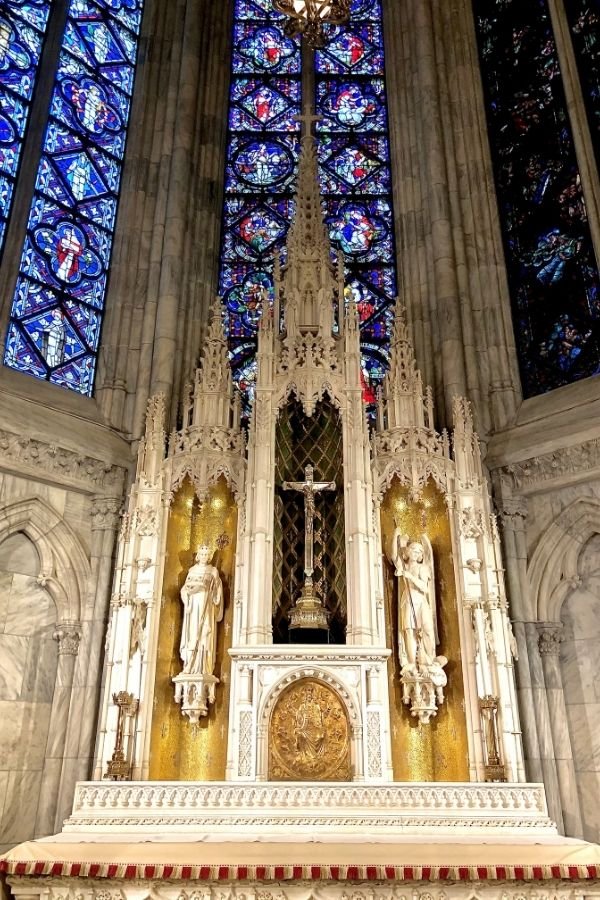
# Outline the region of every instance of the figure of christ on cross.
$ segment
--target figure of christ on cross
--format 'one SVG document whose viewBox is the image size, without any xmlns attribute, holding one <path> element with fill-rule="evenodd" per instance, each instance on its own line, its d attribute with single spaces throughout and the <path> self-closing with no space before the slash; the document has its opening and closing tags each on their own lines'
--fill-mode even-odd
<svg viewBox="0 0 600 900">
<path fill-rule="evenodd" d="M 314 528 L 315 506 L 315 494 L 324 491 L 336 491 L 335 482 L 315 482 L 313 465 L 308 464 L 305 469 L 305 482 L 284 482 L 282 486 L 284 490 L 292 490 L 302 492 L 304 496 L 305 528 L 305 563 L 304 567 L 305 585 L 312 585 L 312 578 L 314 570 Z"/>
</svg>

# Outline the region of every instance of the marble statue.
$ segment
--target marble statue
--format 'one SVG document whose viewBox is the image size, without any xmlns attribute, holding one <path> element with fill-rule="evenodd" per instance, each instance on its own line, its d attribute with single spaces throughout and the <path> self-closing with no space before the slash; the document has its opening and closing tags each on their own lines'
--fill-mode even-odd
<svg viewBox="0 0 600 900">
<path fill-rule="evenodd" d="M 419 541 L 411 540 L 396 526 L 387 554 L 394 567 L 398 583 L 400 680 L 403 687 L 403 702 L 411 708 L 411 715 L 417 717 L 422 724 L 428 724 L 443 701 L 447 677 L 443 670 L 448 661 L 446 657 L 436 654 L 439 641 L 432 546 L 425 533 Z"/>
<path fill-rule="evenodd" d="M 391 545 L 389 557 L 395 568 L 395 573 L 399 581 L 399 638 L 403 663 L 427 665 L 431 664 L 436 658 L 436 647 L 439 642 L 437 626 L 436 604 L 432 547 L 426 535 L 419 541 L 410 540 L 396 527 Z"/>
<path fill-rule="evenodd" d="M 180 594 L 184 609 L 184 614 L 180 646 L 180 656 L 184 665 L 183 674 L 211 676 L 214 672 L 216 649 L 217 623 L 222 620 L 224 608 L 223 601 L 223 587 L 217 568 L 209 563 L 210 549 L 203 545 L 197 552 L 195 564 L 190 568 Z"/>
</svg>

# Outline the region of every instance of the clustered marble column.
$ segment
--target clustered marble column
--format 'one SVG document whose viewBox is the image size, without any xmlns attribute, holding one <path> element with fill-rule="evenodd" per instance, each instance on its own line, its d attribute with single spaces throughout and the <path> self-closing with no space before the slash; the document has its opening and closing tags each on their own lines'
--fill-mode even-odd
<svg viewBox="0 0 600 900">
<path fill-rule="evenodd" d="M 495 485 L 503 535 L 504 559 L 513 625 L 518 651 L 516 666 L 518 694 L 528 779 L 532 781 L 544 781 L 549 811 L 561 832 L 573 837 L 582 837 L 582 822 L 559 658 L 562 627 L 560 623 L 540 623 L 537 619 L 538 613 L 532 600 L 527 567 L 528 558 L 526 529 L 527 503 L 526 497 L 508 494 L 499 480 Z"/>
<path fill-rule="evenodd" d="M 566 707 L 559 656 L 563 627 L 561 623 L 538 623 L 539 639 L 538 643 L 542 664 L 546 700 L 548 708 L 563 816 L 565 833 L 574 837 L 583 837 L 583 826 Z"/>
<path fill-rule="evenodd" d="M 70 814 L 75 783 L 89 777 L 93 754 L 98 699 L 102 674 L 103 650 L 112 574 L 112 564 L 122 499 L 118 498 L 96 497 L 92 502 L 91 514 L 92 528 L 90 591 L 82 599 L 81 623 L 61 623 L 54 634 L 59 643 L 59 660 L 50 727 L 38 817 L 36 823 L 36 835 L 42 836 L 60 830 L 64 819 Z"/>
<path fill-rule="evenodd" d="M 470 0 L 440 3 L 435 0 L 405 0 L 385 3 L 388 90 L 400 289 L 414 332 L 418 363 L 424 371 L 424 380 L 434 385 L 438 408 L 449 422 L 453 395 L 466 395 L 473 402 L 480 434 L 502 427 L 513 419 L 520 394 L 510 310 L 487 133 L 471 4 Z"/>
<path fill-rule="evenodd" d="M 164 391 L 174 421 L 184 382 L 189 380 L 197 361 L 202 330 L 217 289 L 218 266 L 230 56 L 231 2 L 214 3 L 210 0 L 176 0 L 172 3 L 147 0 L 125 171 L 99 371 L 98 398 L 108 420 L 137 439 L 141 433 L 148 396 Z"/>
<path fill-rule="evenodd" d="M 58 663 L 52 703 L 49 728 L 35 829 L 35 837 L 51 834 L 55 830 L 56 804 L 60 789 L 64 761 L 68 722 L 75 667 L 81 636 L 81 627 L 79 623 L 61 623 L 54 632 L 53 637 L 58 643 Z"/>
</svg>

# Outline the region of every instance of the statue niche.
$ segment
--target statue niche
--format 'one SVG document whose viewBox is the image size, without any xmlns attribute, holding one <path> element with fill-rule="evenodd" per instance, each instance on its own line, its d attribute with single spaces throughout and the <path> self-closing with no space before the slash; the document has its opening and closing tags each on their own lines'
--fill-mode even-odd
<svg viewBox="0 0 600 900">
<path fill-rule="evenodd" d="M 315 643 L 329 639 L 330 643 L 345 644 L 346 614 L 346 581 L 344 543 L 343 470 L 342 429 L 338 413 L 328 399 L 319 402 L 312 417 L 305 415 L 301 404 L 292 398 L 280 412 L 276 435 L 276 482 L 273 596 L 273 638 L 275 643 Z M 290 629 L 290 616 L 299 599 L 306 591 L 305 565 L 308 557 L 312 571 L 310 588 L 327 612 L 330 630 Z M 318 488 L 310 498 L 309 523 L 307 519 L 306 490 L 289 486 L 305 484 L 311 466 L 314 482 L 328 488 Z M 307 539 L 313 545 L 307 548 Z"/>
</svg>

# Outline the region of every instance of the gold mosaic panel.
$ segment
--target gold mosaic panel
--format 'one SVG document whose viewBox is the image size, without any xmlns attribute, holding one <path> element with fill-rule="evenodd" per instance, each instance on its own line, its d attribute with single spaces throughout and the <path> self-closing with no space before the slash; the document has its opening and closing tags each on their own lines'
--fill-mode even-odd
<svg viewBox="0 0 600 900">
<path fill-rule="evenodd" d="M 394 519 L 411 539 L 418 540 L 423 533 L 427 534 L 433 547 L 440 642 L 437 652 L 450 660 L 445 668 L 448 679 L 444 702 L 429 725 L 423 725 L 410 715 L 410 709 L 402 703 L 402 688 L 399 680 L 397 582 L 393 569 L 384 554 L 384 567 L 387 646 L 394 648 L 388 666 L 390 692 L 393 772 L 395 781 L 469 781 L 468 750 L 456 588 L 449 517 L 443 495 L 432 481 L 427 483 L 421 503 L 409 502 L 408 489 L 395 479 L 385 497 L 381 509 L 381 523 L 384 546 L 388 546 L 395 528 Z"/>
<path fill-rule="evenodd" d="M 231 661 L 228 652 L 231 646 L 233 606 L 232 600 L 237 524 L 237 508 L 224 478 L 218 481 L 203 504 L 198 502 L 191 484 L 187 478 L 173 499 L 167 534 L 167 547 L 160 615 L 154 708 L 152 720 L 149 779 L 154 780 L 224 780 L 226 768 Z M 182 670 L 179 649 L 183 613 L 180 591 L 198 548 L 207 544 L 215 554 L 210 561 L 218 568 L 224 587 L 224 617 L 218 628 L 215 674 L 220 680 L 216 693 L 216 701 L 197 726 L 193 726 L 175 702 L 172 678 Z"/>
</svg>

